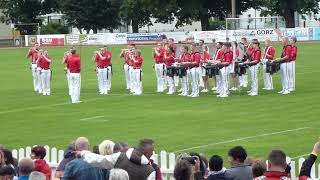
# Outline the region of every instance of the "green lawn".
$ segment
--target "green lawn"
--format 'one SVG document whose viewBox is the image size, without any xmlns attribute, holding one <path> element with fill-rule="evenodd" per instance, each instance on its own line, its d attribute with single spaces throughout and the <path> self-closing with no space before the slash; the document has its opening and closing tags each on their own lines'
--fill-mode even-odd
<svg viewBox="0 0 320 180">
<path fill-rule="evenodd" d="M 262 91 L 262 80 L 260 74 L 259 85 L 259 97 L 249 97 L 246 93 L 247 89 L 243 89 L 240 93 L 232 93 L 229 98 L 221 99 L 214 96 L 211 92 L 207 94 L 201 94 L 199 98 L 191 98 L 155 93 L 156 88 L 155 74 L 152 68 L 151 46 L 140 46 L 144 60 L 143 95 L 139 97 L 128 95 L 125 89 L 124 75 L 122 69 L 122 61 L 118 56 L 122 47 L 111 47 L 114 57 L 112 61 L 114 66 L 114 74 L 112 82 L 112 92 L 107 96 L 101 96 L 97 91 L 97 82 L 93 64 L 91 58 L 95 47 L 82 47 L 82 80 L 81 99 L 83 103 L 74 105 L 70 104 L 70 99 L 67 93 L 67 84 L 61 61 L 64 52 L 68 48 L 48 48 L 50 53 L 54 60 L 53 67 L 52 96 L 42 96 L 33 92 L 31 73 L 29 69 L 29 61 L 25 57 L 27 48 L 15 49 L 0 49 L 0 75 L 1 79 L 0 98 L 0 143 L 12 148 L 17 148 L 35 144 L 43 144 L 63 148 L 74 139 L 79 136 L 87 136 L 92 145 L 100 142 L 104 139 L 111 139 L 115 141 L 124 141 L 134 146 L 141 137 L 153 138 L 156 142 L 156 151 L 165 150 L 174 152 L 186 149 L 203 153 L 207 156 L 214 154 L 219 154 L 225 157 L 229 148 L 236 145 L 244 145 L 251 157 L 264 158 L 271 149 L 278 148 L 285 150 L 289 156 L 293 157 L 310 152 L 313 144 L 318 138 L 320 107 L 319 79 L 320 73 L 316 68 L 320 66 L 318 44 L 298 44 L 299 53 L 296 72 L 297 91 L 284 97 L 276 93 L 281 89 L 279 75 L 275 75 L 274 80 L 275 91 L 271 92 Z M 85 121 L 79 120 L 96 116 L 103 116 L 102 118 Z M 277 54 L 279 55 L 281 47 L 277 45 Z"/>
</svg>

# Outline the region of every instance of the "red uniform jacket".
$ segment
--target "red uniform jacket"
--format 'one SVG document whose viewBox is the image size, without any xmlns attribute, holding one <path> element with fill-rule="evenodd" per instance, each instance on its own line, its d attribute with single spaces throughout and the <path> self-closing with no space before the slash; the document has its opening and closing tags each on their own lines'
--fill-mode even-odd
<svg viewBox="0 0 320 180">
<path fill-rule="evenodd" d="M 214 60 L 222 60 L 223 58 L 224 53 L 222 49 L 217 49 L 217 51 L 216 51 Z"/>
<path fill-rule="evenodd" d="M 206 51 L 204 51 L 203 54 L 203 62 L 207 62 L 210 58 L 210 56 L 208 52 Z"/>
<path fill-rule="evenodd" d="M 199 67 L 199 64 L 201 60 L 201 56 L 199 52 L 194 52 L 193 54 L 192 52 L 191 58 L 191 62 L 195 63 L 197 64 L 193 67 Z"/>
<path fill-rule="evenodd" d="M 142 57 L 141 56 L 137 56 L 136 55 L 135 60 L 133 63 L 133 68 L 136 69 L 141 69 L 143 61 Z"/>
<path fill-rule="evenodd" d="M 40 57 L 39 60 L 38 64 L 39 62 L 39 67 L 42 69 L 46 69 L 44 70 L 50 69 L 50 66 L 51 62 L 48 62 L 44 57 Z M 52 58 L 48 57 L 46 58 L 50 59 Z"/>
<path fill-rule="evenodd" d="M 175 57 L 173 53 L 166 53 L 165 65 L 168 67 L 171 67 L 172 65 L 175 61 Z"/>
<path fill-rule="evenodd" d="M 72 55 L 68 57 L 67 64 L 67 68 L 69 69 L 70 73 L 80 73 L 81 67 L 81 61 L 79 56 L 75 55 Z"/>
<path fill-rule="evenodd" d="M 291 60 L 294 61 L 296 60 L 297 54 L 297 48 L 294 44 L 292 47 L 291 45 Z"/>
<path fill-rule="evenodd" d="M 164 55 L 165 51 L 163 48 L 158 51 L 159 53 L 159 54 L 158 56 L 155 52 L 154 55 L 155 63 L 159 64 L 157 63 L 163 63 L 164 61 Z"/>
<path fill-rule="evenodd" d="M 257 61 L 257 63 L 259 63 L 261 58 L 261 52 L 260 48 L 256 48 L 258 49 L 254 49 L 252 53 L 252 56 L 250 61 Z"/>
<path fill-rule="evenodd" d="M 271 46 L 265 48 L 263 58 L 266 59 L 273 60 L 275 55 L 275 49 Z M 268 54 L 270 56 L 272 57 L 267 57 L 266 55 Z"/>
<path fill-rule="evenodd" d="M 38 51 L 34 49 L 30 49 L 32 50 L 29 50 L 28 57 L 31 57 L 31 63 L 34 63 L 32 64 L 36 63 L 36 62 L 38 58 Z"/>
<path fill-rule="evenodd" d="M 290 45 L 285 45 L 287 46 L 284 46 L 282 51 L 281 58 L 285 57 L 285 56 L 289 57 L 283 61 L 287 62 L 291 61 L 292 49 Z"/>
<path fill-rule="evenodd" d="M 233 59 L 233 51 L 226 51 L 225 53 L 224 51 L 223 57 L 221 61 L 221 62 L 226 63 L 227 61 L 227 64 L 231 64 Z"/>
<path fill-rule="evenodd" d="M 51 169 L 48 164 L 47 164 L 45 160 L 41 159 L 38 159 L 34 161 L 34 167 L 33 171 L 37 171 L 42 173 L 46 176 L 46 180 L 50 180 L 51 176 Z"/>
</svg>

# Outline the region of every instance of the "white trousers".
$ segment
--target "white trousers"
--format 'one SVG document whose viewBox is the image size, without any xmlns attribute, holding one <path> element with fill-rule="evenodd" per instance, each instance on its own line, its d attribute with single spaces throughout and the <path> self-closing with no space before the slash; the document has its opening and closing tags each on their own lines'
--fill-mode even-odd
<svg viewBox="0 0 320 180">
<path fill-rule="evenodd" d="M 81 78 L 80 73 L 70 73 L 70 81 L 71 99 L 72 103 L 76 103 L 80 101 L 80 96 L 81 82 Z"/>
<path fill-rule="evenodd" d="M 42 89 L 43 96 L 44 95 L 50 95 L 50 89 L 51 75 L 51 71 L 50 69 L 46 70 L 42 69 L 41 72 Z"/>
<path fill-rule="evenodd" d="M 240 76 L 239 77 L 240 86 L 247 86 L 248 82 L 248 77 L 247 73 L 245 74 L 244 74 Z"/>
<path fill-rule="evenodd" d="M 133 78 L 133 88 L 132 90 L 135 94 L 140 95 L 142 94 L 142 73 L 141 69 L 134 69 L 132 70 Z"/>
<path fill-rule="evenodd" d="M 104 94 L 108 93 L 108 92 L 111 88 L 111 66 L 106 67 L 108 68 L 102 68 L 104 69 L 97 68 L 98 83 L 99 91 L 99 92 Z"/>
<path fill-rule="evenodd" d="M 130 80 L 129 65 L 128 64 L 124 64 L 123 67 L 125 75 L 126 85 L 126 89 L 130 89 Z"/>
<path fill-rule="evenodd" d="M 264 88 L 271 89 L 273 89 L 273 82 L 272 75 L 269 73 L 267 73 L 267 66 L 266 64 L 268 60 L 266 59 L 263 60 L 263 66 L 262 64 L 263 70 L 263 76 L 264 84 Z"/>
<path fill-rule="evenodd" d="M 288 68 L 288 73 L 289 85 L 289 89 L 290 91 L 294 91 L 295 89 L 295 61 L 290 61 L 292 62 L 289 62 L 287 66 Z"/>
<path fill-rule="evenodd" d="M 184 75 L 181 79 L 181 83 L 182 93 L 184 94 L 188 94 L 188 79 L 187 81 L 188 77 L 187 74 L 185 77 Z"/>
<path fill-rule="evenodd" d="M 223 95 L 227 95 L 228 93 L 228 85 L 229 85 L 228 81 L 228 77 L 229 71 L 228 66 L 226 67 L 224 67 L 220 69 L 219 74 L 218 86 L 217 88 L 220 94 Z"/>
<path fill-rule="evenodd" d="M 288 65 L 290 63 L 282 63 L 280 66 L 280 73 L 282 86 L 282 90 L 285 91 L 289 91 L 289 80 Z"/>
<path fill-rule="evenodd" d="M 70 73 L 69 69 L 67 69 L 66 74 L 67 81 L 68 89 L 68 93 L 71 97 L 71 93 L 70 82 Z"/>
<path fill-rule="evenodd" d="M 190 69 L 191 77 L 191 90 L 192 90 L 191 94 L 195 95 L 199 95 L 199 68 L 195 67 Z"/>
<path fill-rule="evenodd" d="M 155 64 L 154 68 L 155 68 L 156 77 L 157 81 L 157 92 L 162 92 L 164 91 L 165 77 L 165 70 L 164 72 L 165 65 L 162 63 L 158 63 L 160 64 Z"/>
<path fill-rule="evenodd" d="M 251 66 L 249 68 L 250 73 L 251 87 L 251 92 L 255 94 L 258 94 L 258 76 L 259 64 Z"/>
<path fill-rule="evenodd" d="M 132 92 L 133 92 L 134 86 L 134 77 L 135 79 L 134 74 L 134 70 L 132 66 L 129 66 L 129 87 Z"/>
<path fill-rule="evenodd" d="M 175 91 L 175 86 L 174 77 L 172 77 L 166 76 L 166 79 L 168 83 L 169 89 L 168 93 L 174 93 Z"/>
<path fill-rule="evenodd" d="M 42 88 L 41 74 L 41 68 L 37 67 L 36 69 L 37 83 L 36 81 L 37 85 L 37 89 L 39 93 L 42 93 L 43 87 Z"/>
<path fill-rule="evenodd" d="M 174 76 L 174 83 L 175 87 L 178 87 L 179 85 L 179 78 L 180 80 L 179 76 Z"/>
<path fill-rule="evenodd" d="M 202 67 L 198 67 L 198 73 L 199 81 L 199 85 L 200 87 L 204 87 L 203 74 L 202 70 L 203 68 Z"/>
<path fill-rule="evenodd" d="M 37 81 L 38 83 L 37 76 L 38 78 L 37 73 L 37 65 L 36 64 L 32 64 L 31 67 L 33 82 L 34 91 L 35 91 L 39 90 L 37 89 L 38 85 Z"/>
</svg>

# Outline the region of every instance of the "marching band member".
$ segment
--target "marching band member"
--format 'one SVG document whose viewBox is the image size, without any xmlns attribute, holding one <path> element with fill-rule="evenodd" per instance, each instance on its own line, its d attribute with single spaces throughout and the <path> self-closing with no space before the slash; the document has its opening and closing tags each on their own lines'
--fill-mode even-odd
<svg viewBox="0 0 320 180">
<path fill-rule="evenodd" d="M 134 86 L 135 80 L 134 82 L 135 75 L 135 71 L 134 66 L 133 57 L 137 57 L 137 54 L 138 50 L 135 45 L 136 44 L 131 44 L 131 50 L 129 52 L 129 71 L 130 87 L 130 91 L 133 95 L 135 92 L 134 93 L 135 84 Z"/>
<path fill-rule="evenodd" d="M 289 43 L 289 41 L 288 37 L 286 37 L 282 39 L 283 48 L 281 56 L 281 58 L 277 58 L 276 61 L 278 61 L 280 64 L 280 73 L 282 85 L 282 90 L 279 92 L 277 93 L 285 95 L 290 93 L 289 89 L 289 85 L 288 68 L 288 63 L 290 62 L 292 53 L 292 47 Z"/>
<path fill-rule="evenodd" d="M 199 97 L 199 68 L 201 57 L 200 53 L 198 52 L 196 44 L 193 43 L 191 47 L 192 47 L 191 61 L 190 61 L 189 65 L 190 65 L 191 83 L 192 91 L 189 97 Z"/>
<path fill-rule="evenodd" d="M 132 92 L 133 90 L 133 95 L 139 95 L 139 97 L 142 93 L 143 88 L 142 87 L 142 66 L 143 60 L 141 56 L 141 51 L 136 51 L 135 53 L 130 55 L 131 56 L 133 71 L 132 69 L 133 85 Z"/>
<path fill-rule="evenodd" d="M 33 80 L 34 91 L 38 91 L 38 83 L 37 68 L 37 64 L 36 62 L 38 58 L 39 44 L 37 43 L 36 42 L 34 46 L 31 50 L 30 48 L 26 56 L 27 58 L 31 58 L 31 68 Z"/>
<path fill-rule="evenodd" d="M 105 48 L 101 48 L 100 51 L 95 52 L 94 61 L 96 64 L 97 73 L 98 81 L 99 93 L 103 95 L 107 95 L 111 85 L 111 56 L 112 58 L 111 52 L 107 52 Z"/>
<path fill-rule="evenodd" d="M 74 49 L 72 50 L 71 51 L 71 56 L 68 56 L 67 65 L 67 66 L 69 69 L 70 73 L 70 77 L 71 99 L 72 103 L 81 103 L 80 98 L 81 80 L 80 72 L 81 70 L 81 61 L 80 56 L 76 54 L 76 50 Z"/>
<path fill-rule="evenodd" d="M 219 95 L 216 96 L 219 97 L 223 97 L 221 98 L 228 97 L 228 67 L 232 62 L 233 57 L 233 53 L 231 49 L 231 44 L 230 42 L 226 42 L 225 44 L 224 42 L 222 49 L 221 49 L 223 52 L 223 56 L 221 60 L 216 60 L 215 62 L 220 66 L 220 70 L 219 74 L 220 78 L 219 83 L 221 84 L 220 86 Z"/>
<path fill-rule="evenodd" d="M 162 44 L 160 43 L 158 43 L 158 47 L 154 48 L 154 54 L 155 64 L 154 66 L 156 75 L 157 83 L 157 92 L 163 92 L 165 88 L 164 86 L 165 86 L 164 63 L 164 59 L 165 49 L 164 49 Z"/>
<path fill-rule="evenodd" d="M 41 51 L 39 55 L 38 62 L 41 69 L 41 75 L 40 75 L 42 83 L 42 92 L 44 96 L 49 96 L 50 94 L 50 87 L 51 75 L 50 64 L 52 63 L 52 59 L 49 57 L 48 52 L 49 51 Z"/>
<path fill-rule="evenodd" d="M 170 67 L 171 68 L 175 61 L 174 51 L 173 47 L 169 46 L 166 49 L 166 51 L 164 55 L 164 60 L 167 71 Z M 176 86 L 175 88 L 174 79 L 173 75 L 171 78 L 167 73 L 166 78 L 169 86 L 169 90 L 167 94 L 170 95 L 174 94 L 175 92 Z"/>
<path fill-rule="evenodd" d="M 291 49 L 291 60 L 289 64 L 288 63 L 289 69 L 289 91 L 295 91 L 295 63 L 297 55 L 297 47 L 296 45 L 297 39 L 296 37 L 292 37 L 291 39 L 290 37 L 290 44 L 292 48 Z"/>
<path fill-rule="evenodd" d="M 209 91 L 208 88 L 209 85 L 208 80 L 208 76 L 206 74 L 206 69 L 201 65 L 201 73 L 198 73 L 202 76 L 204 88 L 201 92 L 204 92 L 205 93 Z M 208 52 L 208 47 L 207 45 L 203 45 L 202 47 L 203 53 L 203 58 L 201 60 L 201 64 L 205 63 L 210 61 L 210 56 Z"/>
<path fill-rule="evenodd" d="M 199 69 L 199 74 L 198 72 L 199 78 L 199 87 L 205 88 L 204 87 L 204 83 L 202 73 L 202 66 L 200 66 Z M 202 40 L 199 40 L 199 45 L 198 43 L 199 50 L 200 56 L 201 54 L 201 59 L 205 58 L 202 56 L 204 55 L 203 46 L 205 45 L 204 42 L 205 44 L 204 40 L 200 39 Z M 208 50 L 208 47 L 207 48 Z"/>
<path fill-rule="evenodd" d="M 240 49 L 240 54 L 239 56 L 243 58 L 242 61 L 244 62 L 251 58 L 252 50 L 253 50 L 252 45 L 248 43 L 247 39 L 244 37 L 242 38 L 241 39 L 240 47 L 239 51 Z M 240 83 L 240 87 L 247 87 L 248 83 L 248 77 L 247 73 L 242 75 L 239 78 Z"/>
<path fill-rule="evenodd" d="M 175 53 L 173 53 L 175 57 L 176 55 L 177 50 L 177 46 L 174 42 L 174 39 L 173 38 L 169 38 L 168 41 L 169 48 L 170 47 L 172 47 L 174 52 Z M 179 83 L 179 78 L 176 74 L 174 77 L 174 81 L 175 87 L 178 87 Z"/>
<path fill-rule="evenodd" d="M 275 48 L 272 47 L 272 43 L 270 39 L 266 39 L 265 42 L 265 48 L 263 58 L 262 57 L 263 70 L 264 88 L 262 89 L 267 90 L 273 90 L 273 84 L 272 75 L 269 73 L 267 73 L 267 66 L 266 64 L 267 62 L 271 62 L 274 58 L 275 52 Z"/>
<path fill-rule="evenodd" d="M 129 90 L 130 90 L 130 76 L 129 69 L 130 63 L 129 52 L 130 52 L 132 48 L 130 44 L 129 46 L 128 44 L 127 49 L 123 49 L 120 54 L 120 58 L 123 58 L 124 59 L 124 63 L 123 67 L 125 75 L 126 85 L 126 89 Z"/>
<path fill-rule="evenodd" d="M 239 90 L 239 78 L 237 74 L 235 72 L 235 61 L 239 59 L 239 54 L 240 54 L 237 42 L 232 42 L 233 59 L 232 62 L 229 67 L 229 72 L 232 79 L 231 86 L 232 84 L 232 88 L 230 88 L 231 91 L 235 91 Z"/>
<path fill-rule="evenodd" d="M 71 50 L 75 49 L 76 48 L 72 47 L 68 50 L 70 51 L 65 52 L 64 55 L 62 62 L 62 64 L 66 65 L 65 66 L 64 71 L 65 71 L 67 80 L 68 88 L 69 95 L 71 95 L 70 88 L 70 72 L 67 66 L 67 61 L 69 56 L 71 56 Z"/>
<path fill-rule="evenodd" d="M 188 69 L 187 63 L 191 60 L 191 56 L 189 52 L 189 47 L 185 45 L 184 47 L 183 45 L 183 54 L 180 55 L 178 62 L 185 68 L 185 72 L 182 77 L 181 80 L 181 84 L 182 92 L 178 95 L 183 96 L 187 96 L 188 94 L 188 77 L 187 70 L 188 72 L 187 68 Z"/>
<path fill-rule="evenodd" d="M 223 43 L 222 42 L 218 42 L 217 44 L 216 42 L 216 51 L 214 59 L 213 58 L 213 63 L 219 61 L 221 61 L 223 59 L 224 51 L 222 48 L 223 47 Z M 213 85 L 215 86 L 211 89 L 216 91 L 215 92 L 215 93 L 220 94 L 221 87 L 219 86 L 221 85 L 220 81 L 220 77 L 218 76 L 213 76 L 213 82 L 214 80 Z"/>
<path fill-rule="evenodd" d="M 251 85 L 251 90 L 250 90 L 248 95 L 251 96 L 257 96 L 258 94 L 258 76 L 259 64 L 261 57 L 261 51 L 259 46 L 260 44 L 257 39 L 253 39 L 252 42 L 252 46 L 253 50 L 252 53 L 251 58 L 246 60 L 245 64 L 247 64 L 251 67 L 249 67 L 250 71 L 250 77 L 252 82 Z"/>
</svg>

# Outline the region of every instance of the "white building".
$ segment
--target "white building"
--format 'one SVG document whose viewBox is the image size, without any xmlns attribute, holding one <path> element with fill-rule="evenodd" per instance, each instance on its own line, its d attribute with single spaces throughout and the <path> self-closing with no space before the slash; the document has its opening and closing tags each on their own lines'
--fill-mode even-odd
<svg viewBox="0 0 320 180">
<path fill-rule="evenodd" d="M 0 39 L 12 39 L 13 34 L 10 24 L 8 25 L 4 23 L 1 23 L 0 21 Z M 2 14 L 1 9 L 0 11 L 0 17 Z"/>
</svg>

